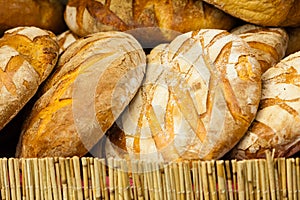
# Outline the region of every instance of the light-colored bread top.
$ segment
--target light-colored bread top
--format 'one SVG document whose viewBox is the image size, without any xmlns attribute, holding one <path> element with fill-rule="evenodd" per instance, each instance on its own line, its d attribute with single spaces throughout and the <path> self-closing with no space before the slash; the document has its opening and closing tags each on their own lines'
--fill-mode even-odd
<svg viewBox="0 0 300 200">
<path fill-rule="evenodd" d="M 84 156 L 88 151 L 103 135 L 106 131 L 111 126 L 133 97 L 138 89 L 144 76 L 146 61 L 146 57 L 141 46 L 131 35 L 120 32 L 100 32 L 77 40 L 62 54 L 59 60 L 57 69 L 45 84 L 44 93 L 36 103 L 28 119 L 25 123 L 17 150 L 17 157 L 75 156 Z"/>
<path fill-rule="evenodd" d="M 289 38 L 286 32 L 283 28 L 273 28 L 263 27 L 255 25 L 250 24 L 246 24 L 238 27 L 231 31 L 231 33 L 239 35 L 242 39 L 248 43 L 260 64 L 261 64 L 262 72 L 265 72 L 269 68 L 278 63 L 285 55 L 288 43 Z"/>
<path fill-rule="evenodd" d="M 266 26 L 300 26 L 300 13 L 299 15 L 300 1 L 298 0 L 284 0 L 286 1 L 278 0 L 263 0 L 265 1 L 255 0 L 204 0 L 204 1 L 213 5 L 227 13 L 231 15 L 241 19 L 247 22 L 259 25 Z"/>
<path fill-rule="evenodd" d="M 159 160 L 171 161 L 181 159 L 216 159 L 221 157 L 235 145 L 246 132 L 256 113 L 261 93 L 261 73 L 259 63 L 251 53 L 248 44 L 237 36 L 221 30 L 203 29 L 198 32 L 190 32 L 179 36 L 169 44 L 161 45 L 153 49 L 149 56 L 145 78 L 142 86 L 133 100 L 121 116 L 117 124 L 123 132 L 116 136 L 112 133 L 106 145 L 106 156 L 113 156 L 128 157 L 132 159 Z"/>
<path fill-rule="evenodd" d="M 259 109 L 256 117 L 248 132 L 239 143 L 232 151 L 230 157 L 241 159 L 260 158 L 265 157 L 265 150 L 275 150 L 275 157 L 290 156 L 300 150 L 300 100 L 300 52 L 297 52 L 288 56 L 275 66 L 266 71 L 262 76 L 262 95 Z"/>
<path fill-rule="evenodd" d="M 79 35 L 83 36 L 100 31 L 108 31 L 112 30 L 127 31 L 136 37 L 142 45 L 152 48 L 162 42 L 168 42 L 175 38 L 178 34 L 203 28 L 230 29 L 234 26 L 237 20 L 233 17 L 214 7 L 200 0 L 191 1 L 183 0 L 160 1 L 154 0 L 147 1 L 143 0 L 112 0 L 108 1 L 100 0 L 69 0 L 65 12 L 65 20 L 70 30 Z"/>
<path fill-rule="evenodd" d="M 17 28 L 11 29 L 5 32 L 4 36 L 0 40 L 0 119 L 0 130 L 4 127 L 21 109 L 35 94 L 39 86 L 51 72 L 57 61 L 59 48 L 54 34 L 48 31 L 33 27 L 19 27 Z"/>
</svg>

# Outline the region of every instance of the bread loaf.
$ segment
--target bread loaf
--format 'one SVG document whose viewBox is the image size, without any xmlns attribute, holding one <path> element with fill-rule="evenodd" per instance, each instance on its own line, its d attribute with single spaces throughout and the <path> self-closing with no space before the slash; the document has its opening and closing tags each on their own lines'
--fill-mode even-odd
<svg viewBox="0 0 300 200">
<path fill-rule="evenodd" d="M 130 0 L 126 1 L 114 0 L 108 1 L 100 0 L 69 0 L 65 12 L 65 20 L 70 30 L 79 35 L 84 36 L 94 32 L 114 30 L 127 31 L 135 36 L 143 46 L 152 45 L 151 48 L 156 44 L 170 41 L 179 34 L 193 30 L 197 30 L 201 28 L 208 28 L 231 29 L 236 22 L 235 18 L 205 3 L 201 0 L 176 0 L 162 1 L 152 0 L 148 1 L 142 0 Z"/>
<path fill-rule="evenodd" d="M 248 132 L 238 144 L 230 153 L 231 158 L 245 159 L 265 157 L 265 150 L 275 150 L 274 155 L 276 157 L 290 156 L 300 150 L 300 100 L 300 91 L 299 87 L 300 81 L 300 51 L 285 58 L 275 66 L 266 71 L 262 76 L 262 97 L 257 115 Z"/>
<path fill-rule="evenodd" d="M 41 83 L 49 76 L 57 61 L 59 48 L 56 40 L 56 36 L 51 32 L 34 27 L 20 27 L 11 29 L 5 32 L 4 36 L 0 40 L 0 81 L 1 85 L 0 98 L 0 130 L 16 115 L 29 100 L 33 97 Z"/>
<path fill-rule="evenodd" d="M 189 32 L 178 37 L 169 44 L 162 44 L 153 49 L 148 57 L 146 75 L 142 86 L 132 101 L 116 123 L 121 131 L 117 133 L 111 133 L 106 143 L 106 157 L 112 156 L 124 158 L 172 161 L 182 159 L 217 159 L 221 157 L 235 145 L 245 133 L 255 116 L 260 98 L 261 92 L 261 76 L 260 65 L 250 51 L 250 47 L 239 37 L 222 30 L 210 29 L 203 29 L 197 32 Z"/>
<path fill-rule="evenodd" d="M 254 0 L 203 0 L 206 2 L 211 4 L 215 6 L 219 9 L 233 16 L 243 20 L 247 22 L 259 25 L 266 26 L 300 26 L 300 13 L 299 15 L 300 1 L 298 0 L 284 0 L 286 1 L 278 0 L 264 0 L 266 1 Z"/>
<path fill-rule="evenodd" d="M 64 13 L 65 5 L 62 0 L 25 0 L 27 1 L 21 0 L 10 0 L 8 1 L 4 0 L 0 0 L 0 35 L 6 30 L 20 26 L 33 26 L 52 31 L 56 34 L 60 33 L 67 29 L 67 27 L 64 21 Z"/>
<path fill-rule="evenodd" d="M 262 72 L 264 72 L 282 59 L 285 55 L 288 43 L 289 38 L 285 30 L 281 28 L 272 28 L 264 27 L 248 24 L 237 27 L 231 31 L 234 34 L 236 34 L 249 44 L 252 49 L 254 54 L 261 65 Z"/>
<path fill-rule="evenodd" d="M 22 133 L 17 149 L 16 156 L 19 157 L 76 156 L 84 156 L 88 151 L 103 135 L 110 127 L 135 94 L 144 76 L 146 61 L 146 57 L 141 46 L 131 35 L 120 32 L 100 32 L 77 40 L 61 55 L 56 70 L 47 81 L 43 89 L 44 93 L 35 104 L 30 115 L 26 121 L 23 128 Z"/>
</svg>

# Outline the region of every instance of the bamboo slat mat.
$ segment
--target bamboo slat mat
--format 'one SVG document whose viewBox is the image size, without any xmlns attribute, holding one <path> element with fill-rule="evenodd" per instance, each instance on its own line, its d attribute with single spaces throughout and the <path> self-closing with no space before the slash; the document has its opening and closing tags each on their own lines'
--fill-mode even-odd
<svg viewBox="0 0 300 200">
<path fill-rule="evenodd" d="M 123 160 L 109 159 L 103 159 L 88 157 L 26 159 L 6 158 L 0 159 L 0 179 L 1 199 L 10 200 L 38 199 L 57 200 L 73 199 L 78 200 L 97 200 L 101 199 L 124 200 L 170 199 L 213 200 L 219 199 L 224 200 L 247 199 L 251 200 L 260 199 L 266 200 L 285 199 L 300 199 L 300 169 L 299 158 L 284 158 L 272 159 L 271 154 L 267 154 L 267 159 L 245 160 L 240 161 L 234 160 L 198 161 L 186 161 L 175 163 L 161 163 L 137 161 L 127 162 Z"/>
</svg>

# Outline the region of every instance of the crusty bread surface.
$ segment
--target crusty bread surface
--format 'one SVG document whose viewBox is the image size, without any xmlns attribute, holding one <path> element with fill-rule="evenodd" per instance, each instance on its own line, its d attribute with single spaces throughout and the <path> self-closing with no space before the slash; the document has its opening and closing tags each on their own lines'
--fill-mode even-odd
<svg viewBox="0 0 300 200">
<path fill-rule="evenodd" d="M 252 53 L 247 43 L 237 36 L 222 30 L 210 29 L 203 29 L 196 32 L 189 32 L 179 36 L 169 44 L 162 44 L 153 49 L 148 57 L 146 76 L 142 86 L 133 100 L 116 123 L 118 136 L 111 132 L 106 143 L 106 156 L 136 159 L 155 160 L 162 160 L 166 161 L 199 159 L 203 160 L 216 159 L 220 158 L 234 146 L 246 132 L 256 114 L 261 93 L 261 76 L 260 65 Z"/>
<path fill-rule="evenodd" d="M 230 153 L 230 157 L 240 159 L 263 158 L 266 150 L 274 151 L 274 157 L 286 157 L 291 156 L 300 150 L 300 125 L 299 121 L 300 105 L 300 91 L 299 87 L 300 69 L 300 52 L 297 52 L 286 57 L 276 65 L 265 72 L 262 76 L 262 97 L 257 115 L 248 132 Z"/>
<path fill-rule="evenodd" d="M 25 123 L 18 146 L 16 156 L 19 157 L 76 156 L 84 156 L 102 136 L 120 114 L 135 94 L 144 76 L 146 61 L 146 57 L 141 46 L 131 35 L 120 32 L 100 32 L 77 40 L 61 55 L 56 70 L 46 82 L 43 89 L 44 94 L 39 98 Z"/>
<path fill-rule="evenodd" d="M 40 85 L 49 75 L 57 62 L 59 47 L 56 40 L 56 36 L 51 32 L 34 27 L 20 27 L 8 30 L 7 30 L 4 35 L 0 40 L 0 81 L 1 85 L 0 98 L 0 130 L 13 118 L 36 93 Z"/>
</svg>

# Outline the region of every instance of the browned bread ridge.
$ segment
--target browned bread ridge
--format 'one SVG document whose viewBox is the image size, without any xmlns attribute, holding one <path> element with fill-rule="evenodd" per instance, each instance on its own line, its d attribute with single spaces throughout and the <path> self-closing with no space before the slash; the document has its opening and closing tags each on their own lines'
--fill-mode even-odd
<svg viewBox="0 0 300 200">
<path fill-rule="evenodd" d="M 273 28 L 265 27 L 249 24 L 244 25 L 240 26 L 231 31 L 231 33 L 236 34 L 249 44 L 252 49 L 254 54 L 261 65 L 262 71 L 263 72 L 277 63 L 284 57 L 286 52 L 289 39 L 288 35 L 283 28 Z"/>
<path fill-rule="evenodd" d="M 219 9 L 233 16 L 243 20 L 247 22 L 263 26 L 300 26 L 300 15 L 299 11 L 300 7 L 300 0 L 266 0 L 262 1 L 258 0 L 203 0 L 206 2 L 211 4 L 215 6 Z"/>
<path fill-rule="evenodd" d="M 133 100 L 116 123 L 121 131 L 116 135 L 112 132 L 106 142 L 106 156 L 136 159 L 170 161 L 184 159 L 188 160 L 195 159 L 207 160 L 220 158 L 236 144 L 246 132 L 256 114 L 261 94 L 261 76 L 260 65 L 251 52 L 247 43 L 237 36 L 226 31 L 213 29 L 201 29 L 200 31 L 190 32 L 179 36 L 169 44 L 162 44 L 153 49 L 148 57 L 146 75 L 142 86 Z"/>
<path fill-rule="evenodd" d="M 67 29 L 67 27 L 64 21 L 64 12 L 65 6 L 62 0 L 8 0 L 10 1 L 4 0 L 0 0 L 0 35 L 6 30 L 20 26 L 33 26 L 52 31 L 56 34 L 60 33 Z"/>
<path fill-rule="evenodd" d="M 56 63 L 58 58 L 58 53 L 59 47 L 56 41 L 56 36 L 51 32 L 34 27 L 19 27 L 13 29 L 7 30 L 4 35 L 0 40 L 0 82 L 1 86 L 0 97 L 0 129 L 2 129 L 24 106 L 34 95 L 40 85 L 49 75 Z"/>
<path fill-rule="evenodd" d="M 16 157 L 30 157 L 81 156 L 85 155 L 110 127 L 126 106 L 135 94 L 141 83 L 144 76 L 146 61 L 146 57 L 142 48 L 138 42 L 130 35 L 122 32 L 100 32 L 77 40 L 61 55 L 56 70 L 53 74 L 47 81 L 43 89 L 44 93 L 35 104 L 30 115 L 25 123 L 16 153 Z"/>
<path fill-rule="evenodd" d="M 287 157 L 292 155 L 300 150 L 300 100 L 300 52 L 297 52 L 285 58 L 275 66 L 266 71 L 262 76 L 262 97 L 257 115 L 248 132 L 238 144 L 230 153 L 230 157 L 240 159 L 261 158 L 265 157 L 265 151 L 267 150 L 274 151 L 274 156 L 279 157 Z"/>
<path fill-rule="evenodd" d="M 237 20 L 233 17 L 200 0 L 170 0 L 166 1 L 152 0 L 129 0 L 125 1 L 121 0 L 112 0 L 108 1 L 102 0 L 69 0 L 65 12 L 65 20 L 70 30 L 79 35 L 84 36 L 94 32 L 114 30 L 123 31 L 127 31 L 134 35 L 143 45 L 151 45 L 169 41 L 179 34 L 182 33 L 203 28 L 230 29 L 234 26 Z M 152 48 L 155 46 L 149 46 Z"/>
</svg>

